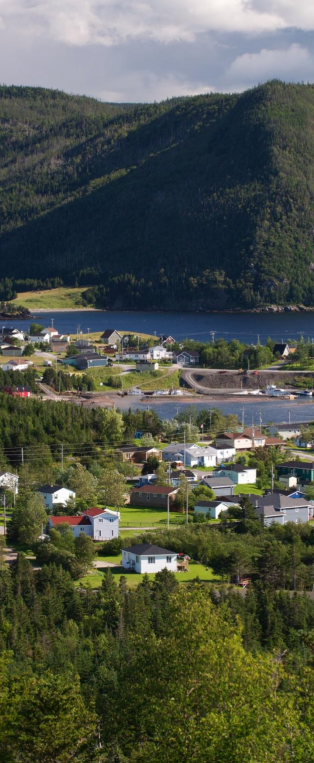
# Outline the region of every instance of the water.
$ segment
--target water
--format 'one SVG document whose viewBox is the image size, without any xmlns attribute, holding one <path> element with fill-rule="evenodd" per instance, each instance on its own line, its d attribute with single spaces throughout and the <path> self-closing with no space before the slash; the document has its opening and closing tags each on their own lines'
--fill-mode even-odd
<svg viewBox="0 0 314 763">
<path fill-rule="evenodd" d="M 280 423 L 289 422 L 289 417 L 291 422 L 305 422 L 314 420 L 314 402 L 290 401 L 286 401 L 278 402 L 278 400 L 272 402 L 268 401 L 232 402 L 215 402 L 211 403 L 205 399 L 204 402 L 198 402 L 194 404 L 198 411 L 214 407 L 219 409 L 224 414 L 236 414 L 241 422 L 242 420 L 242 410 L 244 406 L 244 422 L 246 426 L 251 426 L 253 421 L 255 425 L 265 425 L 270 422 Z M 130 408 L 133 410 L 137 409 L 142 410 L 149 408 L 157 413 L 161 419 L 171 419 L 179 412 L 184 411 L 189 403 L 178 402 L 178 400 L 169 402 L 152 401 L 151 397 L 147 403 L 140 402 L 135 396 L 129 396 L 120 399 L 116 406 L 123 410 Z"/>
<path fill-rule="evenodd" d="M 278 341 L 292 339 L 297 339 L 302 335 L 306 338 L 314 339 L 314 313 L 246 314 L 233 314 L 166 312 L 96 311 L 53 311 L 49 312 L 34 310 L 33 314 L 37 316 L 38 321 L 49 327 L 53 318 L 55 327 L 62 333 L 76 333 L 78 329 L 84 333 L 100 331 L 107 329 L 113 329 L 160 335 L 171 335 L 180 342 L 187 338 L 203 341 L 211 341 L 213 331 L 216 339 L 222 337 L 228 340 L 237 339 L 245 343 L 265 343 L 268 335 Z M 29 329 L 30 320 L 24 321 L 14 321 L 14 325 L 20 328 Z"/>
</svg>

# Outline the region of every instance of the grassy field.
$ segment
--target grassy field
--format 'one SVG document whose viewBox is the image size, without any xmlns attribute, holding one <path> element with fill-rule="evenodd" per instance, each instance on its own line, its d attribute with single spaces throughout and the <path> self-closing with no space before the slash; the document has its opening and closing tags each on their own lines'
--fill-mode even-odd
<svg viewBox="0 0 314 763">
<path fill-rule="evenodd" d="M 263 495 L 263 490 L 257 488 L 255 484 L 250 484 L 246 485 L 236 485 L 235 488 L 235 495 L 244 494 L 251 494 Z"/>
<path fill-rule="evenodd" d="M 175 573 L 176 579 L 181 583 L 186 583 L 198 578 L 203 582 L 212 583 L 221 583 L 221 577 L 214 574 L 211 568 L 207 568 L 203 565 L 195 562 L 190 562 L 188 572 L 183 572 Z M 106 572 L 106 568 L 91 572 L 76 582 L 75 585 L 79 587 L 86 587 L 97 588 L 101 586 L 104 575 Z M 131 587 L 135 587 L 140 583 L 144 576 L 137 573 L 131 573 L 125 572 L 121 566 L 114 568 L 110 568 L 116 582 L 118 583 L 122 575 L 127 579 L 127 584 Z M 121 557 L 107 557 L 104 561 L 113 561 L 118 564 L 121 562 Z M 156 574 L 154 573 L 148 575 L 149 578 L 154 579 Z"/>
<path fill-rule="evenodd" d="M 87 374 L 92 376 L 96 386 L 96 390 L 103 391 L 114 391 L 114 388 L 108 384 L 108 379 L 113 376 L 120 377 L 123 391 L 138 386 L 144 390 L 151 391 L 158 389 L 166 389 L 174 387 L 179 387 L 179 382 L 180 370 L 169 371 L 169 368 L 152 372 L 147 372 L 139 373 L 134 370 L 121 376 L 121 367 L 114 365 L 110 367 L 88 369 Z"/>
<path fill-rule="evenodd" d="M 120 509 L 121 525 L 122 528 L 133 527 L 158 526 L 162 525 L 166 526 L 167 518 L 167 513 L 166 509 L 161 509 L 141 507 L 137 507 L 125 506 Z M 176 524 L 181 523 L 184 518 L 184 515 L 178 512 L 170 512 L 170 524 Z"/>
<path fill-rule="evenodd" d="M 16 298 L 11 304 L 22 305 L 30 310 L 39 309 L 84 309 L 82 302 L 82 294 L 86 289 L 88 287 L 59 287 L 59 288 L 48 290 L 34 291 L 19 293 Z"/>
</svg>

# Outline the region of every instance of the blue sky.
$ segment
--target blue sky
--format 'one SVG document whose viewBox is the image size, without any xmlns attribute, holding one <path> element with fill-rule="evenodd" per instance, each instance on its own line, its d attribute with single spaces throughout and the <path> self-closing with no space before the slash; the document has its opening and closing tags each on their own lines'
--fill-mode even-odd
<svg viewBox="0 0 314 763">
<path fill-rule="evenodd" d="M 0 62 L 2 83 L 11 84 L 39 85 L 92 96 L 111 101 L 157 101 L 176 95 L 221 91 L 228 92 L 240 91 L 274 77 L 297 82 L 314 82 L 314 3 L 308 0 L 201 0 L 42 0 L 0 0 Z"/>
</svg>

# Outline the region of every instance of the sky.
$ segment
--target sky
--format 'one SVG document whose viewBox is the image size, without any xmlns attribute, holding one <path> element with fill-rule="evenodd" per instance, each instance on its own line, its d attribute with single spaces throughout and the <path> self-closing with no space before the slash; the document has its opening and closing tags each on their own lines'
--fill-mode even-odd
<svg viewBox="0 0 314 763">
<path fill-rule="evenodd" d="M 0 67 L 2 83 L 56 88 L 71 93 L 88 95 L 110 102 L 152 102 L 179 95 L 190 95 L 209 92 L 240 92 L 257 84 L 273 78 L 297 82 L 314 82 L 314 2 L 310 0 L 0 0 Z"/>
</svg>

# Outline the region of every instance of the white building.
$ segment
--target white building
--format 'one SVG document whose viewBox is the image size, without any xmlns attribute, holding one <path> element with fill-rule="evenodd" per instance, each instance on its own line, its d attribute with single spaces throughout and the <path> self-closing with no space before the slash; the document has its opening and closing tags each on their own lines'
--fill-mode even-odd
<svg viewBox="0 0 314 763">
<path fill-rule="evenodd" d="M 277 435 L 282 438 L 282 440 L 294 439 L 302 434 L 302 430 L 306 430 L 309 426 L 308 422 L 300 422 L 302 423 L 278 424 L 273 424 L 268 426 L 267 429 L 271 436 L 275 436 Z"/>
<path fill-rule="evenodd" d="M 149 353 L 152 360 L 172 360 L 173 356 L 172 352 L 167 350 L 164 346 L 160 345 L 149 348 Z"/>
<path fill-rule="evenodd" d="M 12 327 L 6 328 L 4 325 L 2 328 L 2 336 L 8 338 L 12 339 L 16 339 L 20 341 L 24 341 L 25 337 L 25 333 L 23 331 L 16 328 L 10 328 Z"/>
<path fill-rule="evenodd" d="M 231 447 L 226 447 L 222 448 L 215 448 L 216 452 L 217 463 L 219 464 L 226 461 L 229 461 L 235 457 L 236 453 L 236 452 L 235 448 Z"/>
<path fill-rule="evenodd" d="M 132 570 L 139 573 L 155 573 L 165 569 L 175 572 L 177 571 L 177 554 L 172 551 L 153 545 L 146 543 L 128 547 L 122 550 L 122 567 L 127 570 Z"/>
<path fill-rule="evenodd" d="M 15 495 L 18 493 L 18 489 L 19 477 L 16 475 L 12 473 L 5 471 L 1 471 L 0 474 L 0 488 L 6 488 L 13 491 Z"/>
<path fill-rule="evenodd" d="M 34 364 L 30 361 L 26 361 L 21 359 L 11 359 L 6 363 L 1 366 L 2 370 L 5 371 L 24 371 L 28 370 L 29 366 L 33 365 Z"/>
<path fill-rule="evenodd" d="M 201 447 L 196 444 L 170 443 L 162 452 L 162 459 L 165 461 L 181 461 L 184 465 L 193 467 L 198 466 L 212 467 L 217 465 L 217 449 L 210 447 Z"/>
<path fill-rule="evenodd" d="M 215 445 L 217 449 L 222 448 L 226 448 L 231 447 L 236 449 L 234 450 L 242 450 L 251 449 L 253 446 L 252 439 L 246 435 L 239 433 L 225 432 L 225 433 L 216 437 Z"/>
<path fill-rule="evenodd" d="M 29 335 L 28 337 L 28 341 L 32 343 L 42 343 L 49 344 L 51 340 L 51 338 L 50 333 L 46 331 L 45 333 L 41 332 L 40 334 L 36 335 Z"/>
<path fill-rule="evenodd" d="M 200 500 L 195 504 L 194 509 L 194 514 L 199 515 L 197 514 L 202 514 L 213 519 L 218 519 L 221 512 L 225 511 L 230 508 L 230 504 L 227 504 L 222 501 L 212 501 Z"/>
<path fill-rule="evenodd" d="M 93 508 L 86 511 L 80 516 L 52 516 L 48 518 L 48 524 L 49 528 L 53 527 L 57 529 L 59 524 L 68 524 L 75 537 L 77 537 L 84 533 L 96 541 L 104 541 L 109 540 L 119 536 L 119 525 L 120 513 L 107 509 Z"/>
<path fill-rule="evenodd" d="M 61 486 L 55 485 L 50 485 L 46 484 L 39 488 L 38 492 L 43 496 L 44 504 L 47 509 L 51 511 L 56 504 L 60 505 L 65 506 L 72 497 L 74 500 L 76 495 L 74 491 L 68 489 Z"/>
<path fill-rule="evenodd" d="M 245 467 L 239 464 L 235 464 L 228 466 L 224 467 L 215 474 L 218 476 L 226 476 L 230 478 L 235 484 L 243 485 L 252 484 L 256 483 L 257 470 L 255 468 Z"/>
</svg>

